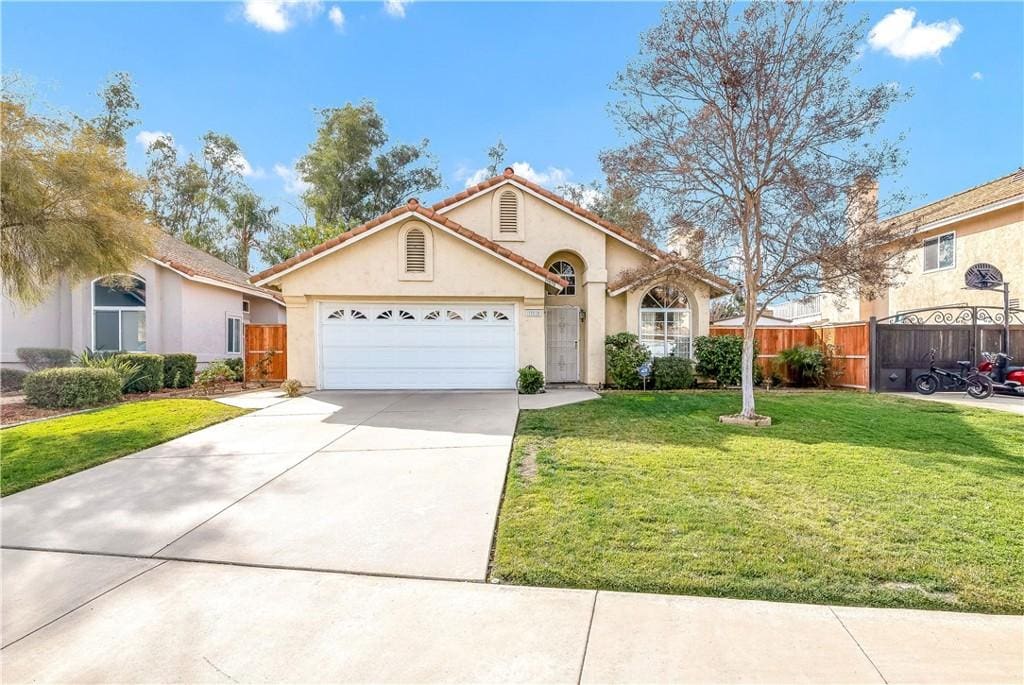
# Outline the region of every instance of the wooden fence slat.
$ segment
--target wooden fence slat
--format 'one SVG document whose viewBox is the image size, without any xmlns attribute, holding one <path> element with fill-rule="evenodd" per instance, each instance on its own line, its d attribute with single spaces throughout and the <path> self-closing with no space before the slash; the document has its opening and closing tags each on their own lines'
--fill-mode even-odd
<svg viewBox="0 0 1024 685">
<path fill-rule="evenodd" d="M 268 351 L 275 351 L 270 365 L 267 378 L 263 380 L 278 382 L 287 379 L 287 324 L 248 324 L 245 328 L 245 358 L 246 380 L 251 381 L 262 380 L 256 376 L 256 369 L 259 362 Z"/>
</svg>

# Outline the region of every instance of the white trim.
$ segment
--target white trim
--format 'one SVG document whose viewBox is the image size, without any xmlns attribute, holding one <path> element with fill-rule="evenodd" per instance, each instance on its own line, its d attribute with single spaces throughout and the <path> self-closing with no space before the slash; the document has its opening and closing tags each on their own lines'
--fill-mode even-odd
<svg viewBox="0 0 1024 685">
<path fill-rule="evenodd" d="M 971 210 L 925 224 L 914 230 L 914 235 L 936 229 L 944 226 L 976 217 L 984 214 L 1002 209 L 1024 201 L 1024 193 Z M 925 206 L 906 213 L 885 219 L 881 223 L 887 223 L 926 208 L 930 205 Z"/>
<path fill-rule="evenodd" d="M 921 256 L 922 274 L 927 274 L 950 270 L 954 270 L 957 264 L 956 251 L 956 231 L 949 231 L 922 239 L 920 247 L 922 254 Z M 944 266 L 938 265 L 941 258 L 939 251 L 941 244 L 942 238 L 953 235 L 953 263 L 949 266 Z M 927 243 L 930 241 L 935 241 L 937 255 L 936 256 L 937 268 L 929 269 L 925 268 Z"/>
<path fill-rule="evenodd" d="M 260 280 L 256 284 L 261 285 L 280 278 L 297 269 L 302 268 L 317 260 L 329 255 L 341 249 L 356 243 L 410 217 L 438 228 L 491 256 L 527 274 L 553 286 L 560 287 L 558 283 L 554 282 L 530 269 L 507 258 L 430 218 L 421 213 L 411 210 L 407 210 L 401 214 L 379 225 L 352 238 L 343 241 L 336 245 L 294 265 L 289 268 Z"/>
<path fill-rule="evenodd" d="M 647 255 L 655 258 L 659 256 L 657 252 L 653 252 L 615 232 L 610 230 L 553 200 L 517 182 L 513 179 L 506 179 L 494 185 L 476 192 L 461 200 L 434 211 L 441 214 L 445 214 L 449 211 L 484 193 L 495 191 L 505 185 L 511 185 L 560 210 L 602 232 Z"/>
<path fill-rule="evenodd" d="M 225 312 L 224 322 L 226 335 L 225 344 L 225 354 L 230 355 L 236 355 L 241 356 L 244 349 L 244 320 L 241 314 L 228 312 Z M 229 322 L 235 319 L 238 323 L 239 349 L 235 351 L 230 350 L 231 340 L 229 328 Z"/>
<path fill-rule="evenodd" d="M 147 315 L 148 294 L 148 284 L 145 278 L 138 274 L 134 273 L 110 274 L 94 278 L 89 284 L 90 302 L 90 327 L 91 331 L 90 344 L 90 350 L 97 351 L 95 338 L 96 332 L 96 321 L 95 312 L 100 311 L 118 311 L 118 350 L 102 350 L 102 352 L 125 352 L 122 348 L 123 328 L 121 311 L 140 311 Z M 98 281 L 117 275 L 129 276 L 141 281 L 146 289 L 146 304 L 139 306 L 122 307 L 105 305 L 100 307 L 95 304 L 95 285 Z M 149 348 L 147 331 L 147 337 L 144 350 L 134 352 L 147 352 Z"/>
</svg>

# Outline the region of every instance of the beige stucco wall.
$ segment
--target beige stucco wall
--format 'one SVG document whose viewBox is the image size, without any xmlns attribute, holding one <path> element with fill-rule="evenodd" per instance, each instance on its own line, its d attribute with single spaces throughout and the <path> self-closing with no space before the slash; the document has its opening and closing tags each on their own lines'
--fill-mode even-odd
<svg viewBox="0 0 1024 685">
<path fill-rule="evenodd" d="M 261 324 L 281 324 L 286 323 L 286 310 L 282 305 L 267 299 L 253 296 L 243 295 L 244 299 L 249 301 L 250 310 L 246 318 L 246 323 Z"/>
</svg>

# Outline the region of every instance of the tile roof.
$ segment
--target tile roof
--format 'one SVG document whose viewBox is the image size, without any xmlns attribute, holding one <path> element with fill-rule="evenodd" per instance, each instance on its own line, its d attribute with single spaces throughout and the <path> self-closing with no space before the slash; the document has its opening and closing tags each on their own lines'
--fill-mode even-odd
<svg viewBox="0 0 1024 685">
<path fill-rule="evenodd" d="M 568 286 L 568 282 L 532 261 L 438 213 L 434 210 L 423 206 L 415 199 L 411 199 L 407 204 L 396 208 L 365 223 L 330 239 L 308 250 L 252 276 L 252 281 L 256 282 L 296 266 L 323 252 L 371 230 L 388 221 L 407 213 L 419 214 L 455 233 L 549 281 L 562 287 Z"/>
<path fill-rule="evenodd" d="M 922 226 L 936 222 L 954 218 L 960 215 L 992 205 L 1024 194 L 1024 167 L 999 178 L 954 194 L 911 211 L 890 218 L 885 221 L 899 225 L 909 225 Z"/>
<path fill-rule="evenodd" d="M 455 204 L 506 181 L 513 181 L 558 204 L 576 214 L 639 246 L 649 253 L 660 256 L 666 254 L 650 242 L 630 231 L 604 219 L 596 214 L 564 198 L 521 176 L 515 174 L 513 168 L 507 167 L 502 175 L 491 177 L 474 186 L 469 187 L 457 194 L 433 204 L 431 209 L 438 211 Z"/>
<path fill-rule="evenodd" d="M 161 230 L 153 229 L 151 257 L 189 276 L 200 276 L 262 293 L 275 299 L 281 300 L 280 293 L 253 285 L 249 280 L 249 276 L 246 272 L 180 240 Z"/>
<path fill-rule="evenodd" d="M 640 270 L 632 270 L 624 272 L 607 285 L 608 292 L 612 293 L 623 288 L 641 285 L 656 279 L 668 271 L 677 270 L 690 277 L 694 277 L 720 289 L 722 294 L 735 291 L 736 285 L 706 270 L 696 263 L 675 254 L 668 254 L 664 257 Z"/>
</svg>

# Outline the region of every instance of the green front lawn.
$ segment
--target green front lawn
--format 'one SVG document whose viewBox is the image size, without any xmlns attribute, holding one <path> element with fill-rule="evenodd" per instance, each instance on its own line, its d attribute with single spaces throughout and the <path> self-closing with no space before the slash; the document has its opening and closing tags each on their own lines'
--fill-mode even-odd
<svg viewBox="0 0 1024 685">
<path fill-rule="evenodd" d="M 0 431 L 0 494 L 5 496 L 76 472 L 169 440 L 219 422 L 242 415 L 247 411 L 209 400 L 195 399 L 168 399 L 127 403 L 96 411 L 37 422 Z"/>
<path fill-rule="evenodd" d="M 932 608 L 1017 613 L 1024 611 L 1024 416 L 856 393 L 771 393 L 758 395 L 757 408 L 776 422 L 771 428 L 754 429 L 717 424 L 717 416 L 739 411 L 740 397 L 734 392 L 613 393 L 598 401 L 521 414 L 499 521 L 492 576 L 513 583 L 821 603 Z"/>
</svg>

